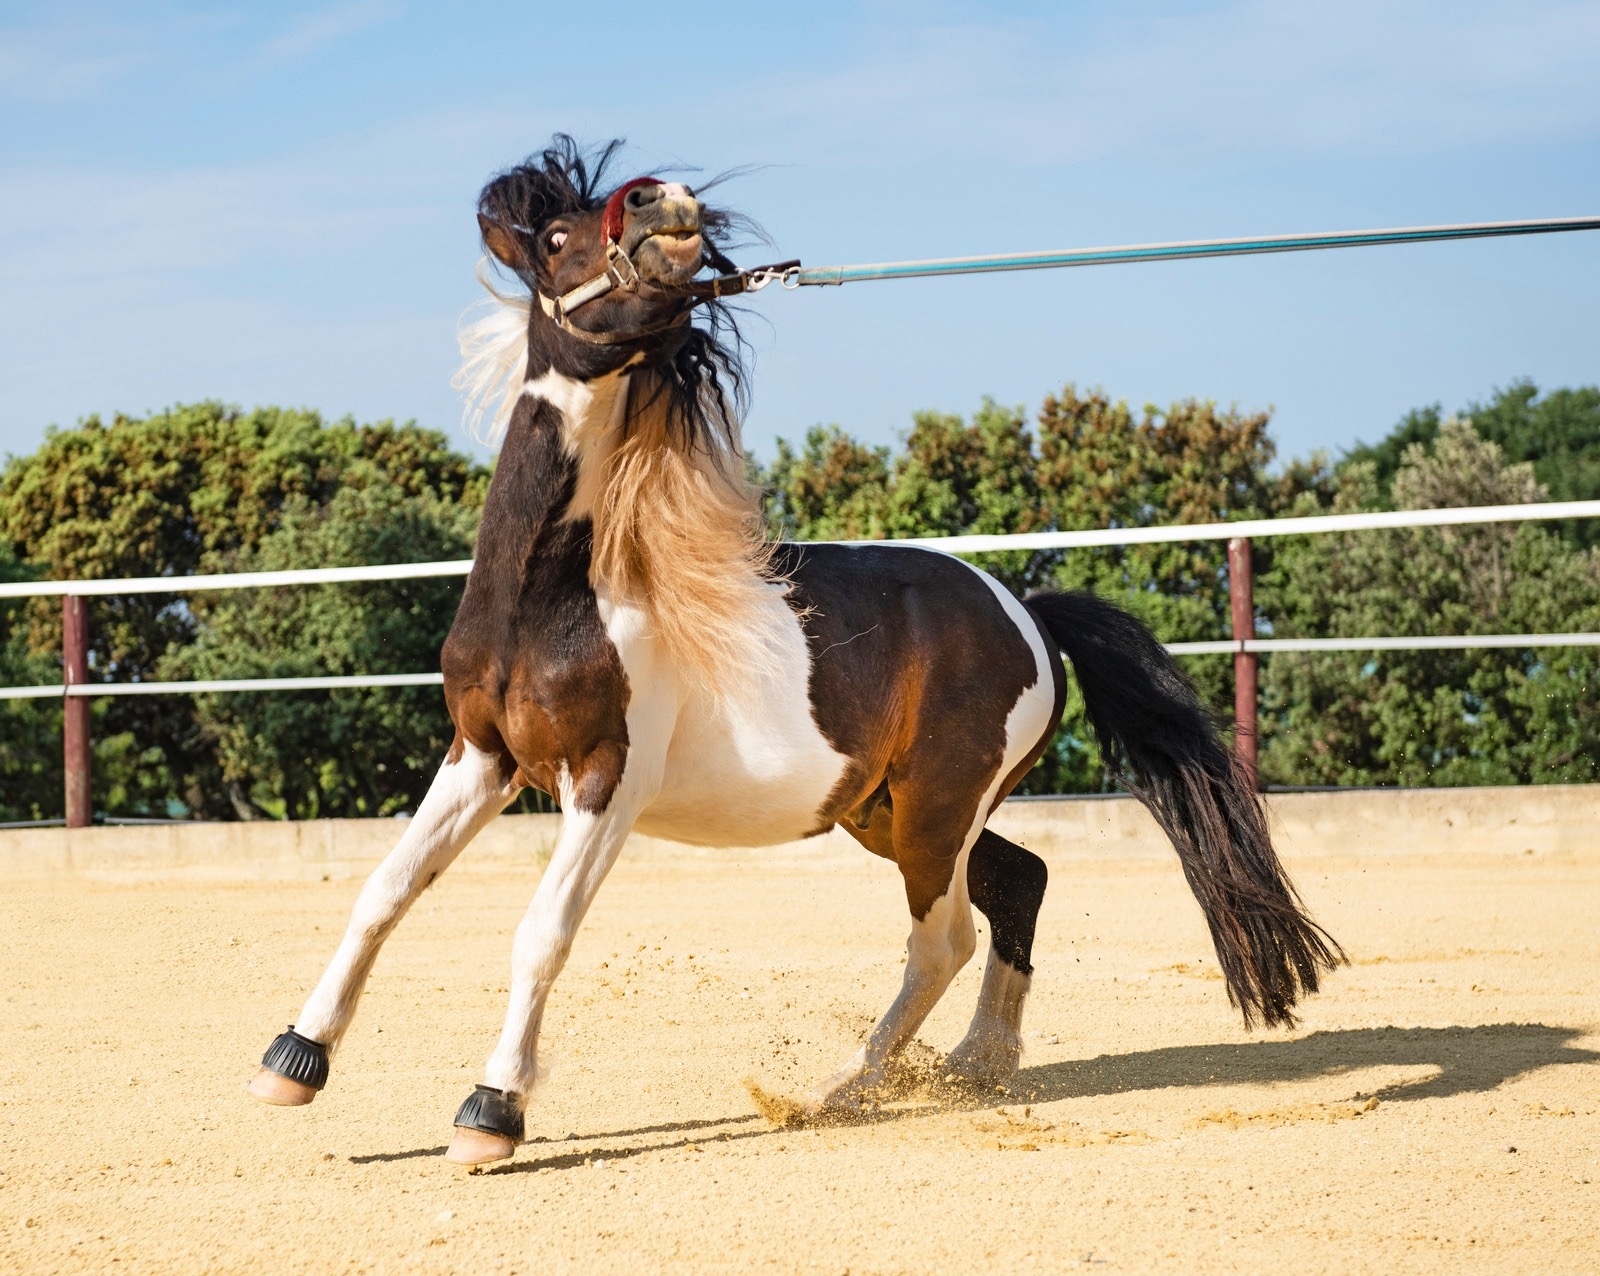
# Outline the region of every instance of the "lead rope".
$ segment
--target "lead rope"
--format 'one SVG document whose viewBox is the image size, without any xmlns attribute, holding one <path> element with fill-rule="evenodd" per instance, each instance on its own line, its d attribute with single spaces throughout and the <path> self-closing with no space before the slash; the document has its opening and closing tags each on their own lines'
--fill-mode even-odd
<svg viewBox="0 0 1600 1276">
<path fill-rule="evenodd" d="M 1578 217 L 1256 237 L 1175 242 L 987 256 L 977 256 L 785 270 L 780 278 L 784 287 L 831 286 L 866 280 L 1102 265 L 1148 261 L 1190 259 L 1326 249 L 1554 233 L 1600 229 L 1600 217 Z"/>
<path fill-rule="evenodd" d="M 786 291 L 808 286 L 834 286 L 860 281 L 1189 259 L 1568 232 L 1600 229 L 1600 217 L 1528 220 L 1176 242 L 1016 254 L 944 258 L 885 263 L 806 268 L 796 259 L 725 273 L 671 291 L 642 283 L 629 257 L 609 234 L 611 210 L 607 208 L 607 270 L 559 297 L 538 294 L 542 310 L 569 334 L 594 344 L 614 344 L 688 323 L 693 307 L 713 299 L 757 292 L 777 281 Z M 653 326 L 626 334 L 587 331 L 571 325 L 568 317 L 573 310 L 616 289 L 684 299 L 682 311 Z M 632 187 L 651 179 L 637 179 L 612 195 L 613 204 Z"/>
</svg>

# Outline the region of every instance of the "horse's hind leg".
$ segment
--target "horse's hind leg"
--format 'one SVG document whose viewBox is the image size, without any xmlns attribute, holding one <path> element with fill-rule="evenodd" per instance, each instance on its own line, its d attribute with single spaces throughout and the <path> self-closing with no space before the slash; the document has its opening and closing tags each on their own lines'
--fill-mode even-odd
<svg viewBox="0 0 1600 1276">
<path fill-rule="evenodd" d="M 898 793 L 892 819 L 892 853 L 901 870 L 913 921 L 901 991 L 855 1056 L 811 1096 L 808 1107 L 813 1111 L 850 1105 L 883 1080 L 885 1066 L 906 1046 L 977 946 L 968 892 L 967 854 L 978 830 L 951 835 L 950 829 L 965 829 L 972 816 L 962 816 L 960 802 L 920 802 L 914 807 Z M 878 829 L 852 830 L 869 848 L 885 854 L 884 838 L 873 836 Z"/>
<path fill-rule="evenodd" d="M 959 1077 L 974 1084 L 995 1085 L 1010 1079 L 1020 1063 L 1022 1007 L 1031 982 L 1031 951 L 1037 919 L 1048 879 L 1047 867 L 1038 856 L 986 829 L 973 847 L 968 860 L 967 877 L 972 902 L 990 923 L 991 943 L 976 1011 L 966 1036 L 948 1057 L 947 1068 Z"/>
<path fill-rule="evenodd" d="M 351 1022 L 361 992 L 381 946 L 413 902 L 453 860 L 478 831 L 509 804 L 519 790 L 505 776 L 499 757 L 481 752 L 465 741 L 459 758 L 445 761 L 399 842 L 367 880 L 359 894 L 344 939 L 291 1029 L 274 1041 L 248 1091 L 271 1105 L 296 1106 L 311 1102 L 326 1080 L 328 1058 Z"/>
</svg>

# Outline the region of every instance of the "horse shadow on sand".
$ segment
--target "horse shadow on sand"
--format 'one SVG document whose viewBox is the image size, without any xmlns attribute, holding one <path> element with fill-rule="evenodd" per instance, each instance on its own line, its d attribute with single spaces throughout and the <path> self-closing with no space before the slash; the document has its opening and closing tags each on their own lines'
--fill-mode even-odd
<svg viewBox="0 0 1600 1276">
<path fill-rule="evenodd" d="M 1540 1069 L 1600 1062 L 1600 1052 L 1571 1044 L 1587 1030 L 1539 1024 L 1497 1024 L 1472 1027 L 1416 1028 L 1383 1027 L 1319 1031 L 1296 1039 L 1169 1047 L 1024 1067 L 1004 1088 L 978 1089 L 947 1084 L 931 1050 L 925 1060 L 909 1062 L 890 1082 L 879 1103 L 821 1121 L 801 1119 L 794 1104 L 770 1111 L 777 1121 L 755 1114 L 680 1121 L 531 1141 L 520 1160 L 486 1169 L 487 1173 L 520 1173 L 581 1168 L 599 1161 L 620 1162 L 641 1155 L 780 1136 L 813 1126 L 872 1125 L 1020 1102 L 1041 1103 L 1166 1089 L 1277 1083 L 1336 1077 L 1378 1067 L 1428 1068 L 1428 1076 L 1389 1083 L 1366 1093 L 1386 1103 L 1484 1093 Z M 387 1162 L 442 1154 L 442 1147 L 350 1157 L 354 1163 Z M 752 1085 L 759 1104 L 764 1096 Z"/>
</svg>

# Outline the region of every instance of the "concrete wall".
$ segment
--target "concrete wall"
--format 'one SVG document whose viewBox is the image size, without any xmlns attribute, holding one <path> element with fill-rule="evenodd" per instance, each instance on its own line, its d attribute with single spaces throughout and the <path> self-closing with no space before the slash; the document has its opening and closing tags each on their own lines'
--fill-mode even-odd
<svg viewBox="0 0 1600 1276">
<path fill-rule="evenodd" d="M 1600 851 L 1600 785 L 1337 792 L 1271 795 L 1267 800 L 1277 844 L 1287 858 L 1455 853 L 1512 854 L 1592 854 Z M 0 830 L 0 879 L 61 876 L 107 881 L 257 881 L 334 880 L 364 875 L 397 840 L 404 828 L 397 820 L 324 820 L 293 823 L 214 823 L 62 829 Z M 1171 850 L 1144 809 L 1130 798 L 1006 802 L 990 823 L 998 832 L 1051 858 L 1165 858 Z M 537 867 L 548 858 L 559 825 L 557 816 L 517 815 L 498 818 L 464 853 L 455 870 L 514 865 Z M 865 853 L 838 830 L 823 837 L 773 850 L 775 854 L 821 855 Z M 624 853 L 631 857 L 728 855 L 636 835 Z"/>
<path fill-rule="evenodd" d="M 1284 856 L 1384 856 L 1453 853 L 1600 853 L 1600 785 L 1374 790 L 1273 794 L 1266 799 L 1274 841 Z M 1147 811 L 1132 798 L 1006 802 L 990 824 L 1004 835 L 1049 857 L 1164 856 L 1173 853 Z"/>
</svg>

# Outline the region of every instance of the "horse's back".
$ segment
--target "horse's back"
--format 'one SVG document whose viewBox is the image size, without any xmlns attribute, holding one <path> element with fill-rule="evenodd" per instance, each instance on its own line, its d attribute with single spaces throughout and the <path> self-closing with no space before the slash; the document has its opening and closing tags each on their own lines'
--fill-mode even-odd
<svg viewBox="0 0 1600 1276">
<path fill-rule="evenodd" d="M 789 599 L 802 618 L 812 656 L 811 699 L 821 727 L 832 739 L 849 741 L 846 750 L 856 757 L 873 750 L 869 740 L 891 722 L 900 733 L 923 731 L 992 734 L 1026 698 L 1053 704 L 1064 691 L 1064 676 L 1052 642 L 1023 605 L 998 580 L 943 551 L 892 543 L 880 545 L 784 545 L 778 563 L 795 584 Z"/>
</svg>

